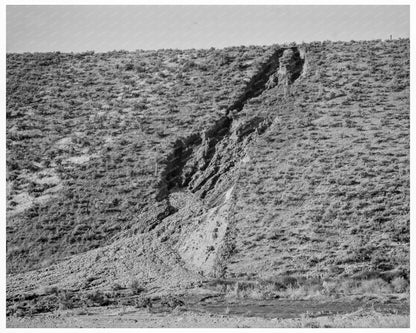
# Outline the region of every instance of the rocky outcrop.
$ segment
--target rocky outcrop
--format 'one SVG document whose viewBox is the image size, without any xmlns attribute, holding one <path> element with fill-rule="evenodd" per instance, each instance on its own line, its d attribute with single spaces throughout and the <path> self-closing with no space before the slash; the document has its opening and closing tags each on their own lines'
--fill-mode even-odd
<svg viewBox="0 0 416 333">
<path fill-rule="evenodd" d="M 266 89 L 271 89 L 277 85 L 288 86 L 292 84 L 295 80 L 299 78 L 303 70 L 304 62 L 305 62 L 304 53 L 297 48 L 285 49 L 282 55 L 279 59 L 279 66 L 278 70 L 273 73 L 269 78 L 266 84 Z"/>
<path fill-rule="evenodd" d="M 234 118 L 249 100 L 262 94 L 270 86 L 270 82 L 280 82 L 285 85 L 290 85 L 300 76 L 304 62 L 297 47 L 290 48 L 276 48 L 268 59 L 260 68 L 250 81 L 241 95 L 227 108 L 225 116 L 221 117 L 216 123 L 201 134 L 195 133 L 186 138 L 178 139 L 173 145 L 171 152 L 163 162 L 164 168 L 160 175 L 158 201 L 167 199 L 170 193 L 179 189 L 185 189 L 193 193 L 201 199 L 205 199 L 209 207 L 218 195 L 231 186 L 239 163 L 245 154 L 245 146 L 258 135 L 262 135 L 273 120 L 255 116 L 235 121 Z"/>
<path fill-rule="evenodd" d="M 277 73 L 278 77 L 278 82 L 282 84 L 289 85 L 293 83 L 301 74 L 303 69 L 304 59 L 300 55 L 299 49 L 287 49 L 284 51 L 279 63 L 279 69 Z"/>
<path fill-rule="evenodd" d="M 283 49 L 277 48 L 249 82 L 246 88 L 227 109 L 225 115 L 216 121 L 212 126 L 202 133 L 195 133 L 185 138 L 175 141 L 170 152 L 165 159 L 158 183 L 159 190 L 157 201 L 167 203 L 166 214 L 160 215 L 159 222 L 163 221 L 169 224 L 176 224 L 178 219 L 182 220 L 191 206 L 178 207 L 173 201 L 176 193 L 180 196 L 192 194 L 205 208 L 195 216 L 189 215 L 186 227 L 176 232 L 182 235 L 171 242 L 191 270 L 220 277 L 223 273 L 225 260 L 232 253 L 232 227 L 230 223 L 233 204 L 233 193 L 241 167 L 248 160 L 247 149 L 251 142 L 262 136 L 273 123 L 274 115 L 238 115 L 249 100 L 262 94 L 271 80 L 282 81 L 277 85 L 291 85 L 299 76 L 302 70 L 303 61 L 297 48 Z"/>
</svg>

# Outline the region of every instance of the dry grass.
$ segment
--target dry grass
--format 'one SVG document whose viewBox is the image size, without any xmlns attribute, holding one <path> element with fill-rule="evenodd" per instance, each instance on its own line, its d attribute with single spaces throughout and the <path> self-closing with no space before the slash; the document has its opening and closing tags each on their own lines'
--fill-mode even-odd
<svg viewBox="0 0 416 333">
<path fill-rule="evenodd" d="M 293 300 L 324 300 L 345 298 L 345 297 L 361 299 L 367 297 L 376 298 L 380 300 L 385 300 L 393 295 L 402 299 L 409 299 L 409 282 L 405 279 L 401 277 L 397 277 L 388 282 L 380 278 L 365 280 L 355 280 L 346 278 L 338 280 L 329 280 L 294 278 L 290 279 L 260 280 L 252 282 L 247 282 L 243 281 L 234 283 L 223 284 L 223 289 L 228 298 L 243 298 L 260 300 L 265 299 L 281 298 Z"/>
<path fill-rule="evenodd" d="M 313 318 L 307 315 L 303 315 L 300 319 L 286 319 L 278 321 L 276 327 L 283 328 L 410 328 L 410 318 L 406 315 L 384 314 L 374 311 L 370 312 L 358 311 L 357 312 L 344 315 L 338 315 Z"/>
</svg>

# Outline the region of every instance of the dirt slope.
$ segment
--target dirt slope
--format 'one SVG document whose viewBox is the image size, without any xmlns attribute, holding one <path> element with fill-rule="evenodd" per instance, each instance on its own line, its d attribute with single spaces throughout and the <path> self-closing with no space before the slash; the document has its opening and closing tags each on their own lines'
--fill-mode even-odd
<svg viewBox="0 0 416 333">
<path fill-rule="evenodd" d="M 45 286 L 55 285 L 77 291 L 110 288 L 115 282 L 125 286 L 137 278 L 147 289 L 176 290 L 194 286 L 211 277 L 247 279 L 294 275 L 325 277 L 355 276 L 373 274 L 387 278 L 391 276 L 409 276 L 409 40 L 340 43 L 315 43 L 290 47 L 248 48 L 196 51 L 166 51 L 93 55 L 8 55 L 8 222 L 8 296 Z M 41 78 L 48 88 L 35 84 Z M 19 95 L 25 85 L 28 95 Z M 48 257 L 59 261 L 51 264 Z M 59 96 L 62 105 L 55 105 Z"/>
<path fill-rule="evenodd" d="M 160 190 L 157 185 L 158 163 L 169 150 L 169 146 L 179 136 L 185 136 L 192 131 L 199 131 L 221 117 L 234 95 L 244 88 L 264 56 L 265 48 L 246 48 L 242 47 L 222 50 L 174 50 L 71 54 L 11 54 L 7 56 L 7 152 L 8 216 L 7 221 L 8 271 L 20 271 L 42 266 L 70 255 L 111 243 L 119 232 L 133 232 L 147 228 L 146 210 L 155 208 L 154 198 Z"/>
</svg>

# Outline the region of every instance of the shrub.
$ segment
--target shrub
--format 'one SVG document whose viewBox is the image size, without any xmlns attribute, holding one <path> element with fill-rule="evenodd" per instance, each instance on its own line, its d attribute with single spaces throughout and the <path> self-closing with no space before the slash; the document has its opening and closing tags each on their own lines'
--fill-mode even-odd
<svg viewBox="0 0 416 333">
<path fill-rule="evenodd" d="M 42 295 L 49 295 L 53 294 L 58 295 L 59 289 L 55 286 L 45 286 L 47 287 L 40 288 L 39 294 Z"/>
<path fill-rule="evenodd" d="M 211 252 L 215 250 L 214 246 L 210 245 L 212 246 L 207 246 L 207 252 Z"/>
<path fill-rule="evenodd" d="M 109 297 L 101 291 L 97 290 L 98 291 L 95 291 L 86 295 L 86 301 L 87 305 L 92 306 L 106 306 L 112 303 Z"/>
<path fill-rule="evenodd" d="M 134 304 L 135 308 L 151 308 L 152 306 L 151 299 L 148 297 L 140 297 L 136 299 Z"/>
<path fill-rule="evenodd" d="M 336 281 L 324 281 L 322 285 L 325 293 L 327 295 L 331 295 L 335 294 L 338 290 L 339 286 L 339 283 Z"/>
<path fill-rule="evenodd" d="M 134 64 L 133 63 L 129 63 L 125 65 L 125 70 L 133 70 L 134 68 Z"/>
<path fill-rule="evenodd" d="M 325 291 L 321 284 L 307 284 L 296 287 L 290 287 L 285 291 L 284 296 L 285 296 L 290 299 L 295 300 L 312 299 L 310 298 L 317 299 L 321 299 L 326 297 L 326 294 L 324 297 Z"/>
<path fill-rule="evenodd" d="M 391 286 L 392 286 L 394 291 L 398 293 L 403 293 L 407 291 L 408 291 L 409 285 L 408 281 L 402 277 L 395 277 L 391 282 Z"/>
<path fill-rule="evenodd" d="M 133 295 L 137 295 L 143 292 L 145 289 L 139 282 L 137 279 L 134 279 L 130 284 L 130 289 Z"/>
<path fill-rule="evenodd" d="M 67 291 L 62 291 L 58 296 L 58 306 L 60 310 L 62 310 L 71 309 L 75 307 L 74 293 Z"/>
<path fill-rule="evenodd" d="M 118 283 L 114 283 L 111 288 L 113 291 L 118 291 L 123 289 L 123 287 Z"/>
<path fill-rule="evenodd" d="M 226 288 L 227 297 L 244 298 L 255 299 L 267 299 L 278 298 L 277 290 L 278 290 L 275 283 L 270 281 L 258 281 L 254 283 L 252 282 L 244 282 L 240 281 L 234 284 L 234 288 Z"/>
<path fill-rule="evenodd" d="M 360 288 L 358 288 L 359 291 L 364 294 L 384 294 L 389 293 L 393 290 L 391 290 L 391 286 L 385 281 L 380 278 L 376 278 L 378 279 L 366 280 L 362 281 L 361 284 Z"/>
</svg>

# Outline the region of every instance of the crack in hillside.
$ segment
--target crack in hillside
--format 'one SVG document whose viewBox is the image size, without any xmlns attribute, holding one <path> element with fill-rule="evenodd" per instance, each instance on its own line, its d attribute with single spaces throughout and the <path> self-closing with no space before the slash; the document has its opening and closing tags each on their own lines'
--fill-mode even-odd
<svg viewBox="0 0 416 333">
<path fill-rule="evenodd" d="M 249 100 L 261 95 L 264 91 L 278 85 L 289 85 L 294 83 L 302 73 L 304 60 L 296 46 L 289 48 L 277 48 L 249 82 L 241 95 L 227 108 L 224 116 L 219 119 L 203 133 L 194 133 L 184 138 L 177 139 L 173 144 L 172 150 L 167 156 L 157 185 L 159 190 L 156 200 L 161 201 L 167 199 L 170 213 L 164 215 L 163 219 L 175 212 L 169 201 L 169 194 L 175 191 L 186 190 L 196 195 L 201 199 L 209 197 L 208 206 L 212 206 L 215 201 L 215 188 L 220 181 L 223 186 L 219 186 L 223 191 L 226 184 L 230 185 L 235 177 L 235 169 L 245 154 L 245 148 L 255 137 L 263 134 L 271 124 L 274 119 L 255 116 L 242 122 L 235 122 L 233 116 L 241 111 Z"/>
</svg>

